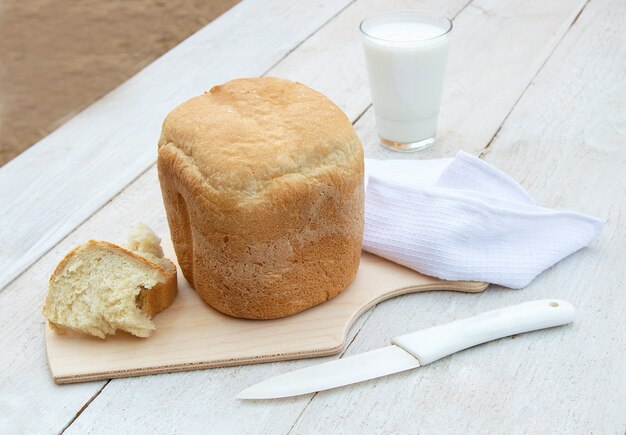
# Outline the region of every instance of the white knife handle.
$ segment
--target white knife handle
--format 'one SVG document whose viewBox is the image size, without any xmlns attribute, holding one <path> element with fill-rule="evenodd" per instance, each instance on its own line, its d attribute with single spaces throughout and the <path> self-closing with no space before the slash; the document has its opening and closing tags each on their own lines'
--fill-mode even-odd
<svg viewBox="0 0 626 435">
<path fill-rule="evenodd" d="M 483 313 L 476 316 L 433 327 L 404 335 L 392 339 L 392 343 L 400 347 L 418 359 L 420 365 L 425 365 L 454 353 L 482 343 L 517 334 L 566 324 L 573 321 L 575 310 L 571 304 L 565 301 L 556 299 L 547 299 L 528 302 Z"/>
</svg>

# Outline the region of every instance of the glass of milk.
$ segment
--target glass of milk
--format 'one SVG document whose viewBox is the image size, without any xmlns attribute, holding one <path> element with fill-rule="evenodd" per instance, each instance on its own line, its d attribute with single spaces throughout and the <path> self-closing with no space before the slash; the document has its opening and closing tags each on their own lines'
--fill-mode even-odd
<svg viewBox="0 0 626 435">
<path fill-rule="evenodd" d="M 402 11 L 382 14 L 364 20 L 360 25 L 378 132 L 383 146 L 398 151 L 417 151 L 430 147 L 435 141 L 436 129 L 452 23 L 447 17 L 420 11 Z"/>
</svg>

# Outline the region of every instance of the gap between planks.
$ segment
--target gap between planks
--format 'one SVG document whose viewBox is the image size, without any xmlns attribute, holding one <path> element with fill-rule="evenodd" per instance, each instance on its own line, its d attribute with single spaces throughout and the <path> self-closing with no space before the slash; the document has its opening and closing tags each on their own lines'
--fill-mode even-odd
<svg viewBox="0 0 626 435">
<path fill-rule="evenodd" d="M 62 435 L 80 416 L 87 408 L 100 394 L 104 389 L 111 381 L 113 379 L 108 379 L 102 386 L 101 388 L 97 390 L 94 394 L 81 408 L 71 419 L 63 428 L 59 433 L 59 435 Z"/>
<path fill-rule="evenodd" d="M 496 138 L 498 133 L 509 118 L 509 117 L 525 93 L 535 80 L 537 76 L 543 69 L 546 64 L 583 12 L 586 6 L 589 4 L 590 0 L 587 0 L 581 7 L 572 21 L 552 48 L 541 64 L 513 104 L 500 124 L 500 125 L 487 144 L 480 152 L 479 157 L 481 160 Z M 368 315 L 361 325 L 353 337 L 337 358 L 342 358 L 356 339 L 363 328 L 376 309 L 379 308 L 377 304 L 368 310 Z M 301 418 L 312 403 L 318 393 L 314 392 L 294 421 L 287 433 L 289 435 L 293 432 Z M 372 102 L 355 118 L 352 124 L 356 125 L 366 112 L 372 108 Z M 459 14 L 474 2 L 474 0 L 470 0 L 451 18 L 453 22 Z"/>
<path fill-rule="evenodd" d="M 356 125 L 363 116 L 371 109 L 372 109 L 373 105 L 372 103 L 369 103 L 356 117 L 354 121 L 351 123 L 354 125 Z M 474 2 L 474 0 L 470 0 L 449 19 L 452 21 L 454 21 L 458 15 L 462 13 L 468 6 Z M 277 64 L 281 62 L 277 62 L 274 66 L 279 65 Z M 524 93 L 527 88 L 527 86 L 524 90 Z M 519 95 L 521 96 L 523 93 Z M 354 3 L 353 1 L 351 4 Z M 578 17 L 579 16 L 575 17 L 578 18 Z M 508 113 L 507 116 L 508 118 Z M 337 15 L 339 15 L 338 13 Z M 332 21 L 331 19 L 330 21 Z M 282 59 L 281 60 L 282 62 Z M 534 77 L 533 78 L 534 80 Z M 519 99 L 518 100 L 519 102 Z M 516 102 L 517 104 L 517 101 Z M 506 117 L 505 118 L 506 120 Z M 503 122 L 504 124 L 504 121 Z M 499 129 L 498 130 L 499 132 Z"/>
<path fill-rule="evenodd" d="M 544 60 L 524 89 L 513 104 L 500 125 L 493 135 L 492 135 L 487 144 L 479 153 L 478 157 L 482 159 L 488 154 L 491 146 L 497 137 L 503 126 L 509 118 L 511 114 L 517 106 L 521 99 L 529 88 L 535 81 L 536 78 L 543 69 L 557 48 L 575 24 L 591 0 L 587 0 L 582 6 L 566 30 L 561 36 L 548 55 Z"/>
<path fill-rule="evenodd" d="M 329 23 L 332 21 L 345 10 L 355 3 L 358 0 L 352 0 L 317 28 L 310 34 L 292 48 L 285 53 L 282 57 L 261 74 L 261 78 L 265 76 L 273 69 L 282 62 L 292 53 L 296 50 L 313 36 L 317 33 Z"/>
<path fill-rule="evenodd" d="M 562 40 L 576 20 L 588 2 L 581 8 L 576 17 L 548 55 L 527 86 L 520 94 L 518 98 L 500 125 L 500 128 L 507 119 L 519 100 L 524 94 L 538 73 L 543 67 L 554 51 L 555 48 L 560 44 Z M 107 386 L 110 381 L 107 381 L 105 385 L 86 403 L 63 430 L 64 431 L 68 428 L 103 390 Z M 341 11 L 332 17 L 322 26 L 317 29 L 306 38 L 302 40 L 299 44 L 282 57 L 280 61 L 267 70 L 263 75 L 267 74 L 274 66 L 278 64 L 294 50 L 327 24 L 330 21 L 340 13 Z M 346 352 L 360 331 L 362 327 L 367 321 L 376 307 L 369 311 L 367 318 L 354 337 L 346 346 L 341 354 L 342 355 Z M 119 195 L 129 185 L 133 183 L 131 181 L 108 201 L 90 215 L 90 217 L 107 204 L 112 199 Z M 360 120 L 362 116 L 371 106 L 370 104 L 366 109 L 357 116 L 353 124 L 355 124 Z M 301 416 L 312 401 L 315 396 L 315 393 L 299 415 Z M 155 164 L 152 164 L 134 179 L 139 177 L 152 168 Z M 485 150 L 490 146 L 499 129 L 498 129 L 487 145 L 484 149 Z M 295 426 L 300 418 L 299 416 L 292 425 L 290 432 Z M 473 2 L 471 1 L 464 6 L 462 10 L 468 6 Z M 351 4 L 355 2 L 354 1 L 342 9 L 342 11 Z M 81 222 L 77 227 L 83 224 Z M 484 155 L 481 152 L 481 157 Z M 454 17 L 458 15 L 457 13 Z"/>
<path fill-rule="evenodd" d="M 294 51 L 339 15 L 347 8 L 358 0 L 353 0 L 329 18 L 321 25 L 283 55 L 278 61 L 273 64 L 262 73 L 261 77 L 266 75 L 286 58 Z M 79 227 L 97 213 L 115 198 L 122 194 L 126 188 L 132 184 L 139 178 L 153 168 L 156 163 L 153 162 L 109 199 L 78 224 L 74 229 Z M 59 434 L 62 435 L 80 416 L 87 408 L 102 392 L 113 379 L 108 379 L 81 408 L 70 420 L 63 428 Z M 376 305 L 361 316 L 367 316 L 351 340 L 340 353 L 338 359 L 346 352 L 369 318 Z M 55 244 L 45 251 L 14 278 L 3 287 L 0 291 L 7 287 L 16 280 L 23 274 L 27 272 L 30 267 L 57 245 Z M 314 393 L 309 401 L 293 424 L 290 430 L 291 431 L 301 416 L 317 393 Z M 371 106 L 371 103 L 363 111 L 352 123 L 354 125 Z M 71 233 L 70 231 L 59 239 L 61 240 Z M 474 0 L 471 0 L 462 8 L 464 9 Z"/>
<path fill-rule="evenodd" d="M 155 135 L 167 110 L 167 101 L 183 101 L 205 90 L 207 79 L 206 70 L 210 65 L 208 81 L 220 83 L 233 76 L 256 76 L 308 36 L 316 28 L 352 0 L 310 2 L 299 0 L 286 5 L 281 0 L 249 1 L 240 3 L 171 50 L 80 113 L 8 164 L 0 172 L 0 195 L 7 194 L 7 200 L 15 205 L 0 213 L 1 218 L 22 228 L 10 237 L 4 249 L 0 248 L 0 261 L 9 261 L 5 276 L 0 276 L 1 292 L 27 269 L 89 217 L 99 207 L 126 186 L 136 175 L 154 162 L 155 149 L 149 143 L 156 143 Z M 156 79 L 165 80 L 166 86 L 156 93 L 149 93 L 148 104 L 143 97 L 144 87 Z M 111 146 L 111 153 L 102 160 L 106 165 L 90 164 L 102 145 Z M 111 123 L 136 129 L 139 134 L 131 135 L 126 127 L 111 136 L 101 124 Z M 128 115 L 139 117 L 150 125 L 150 129 L 134 127 Z M 208 52 L 217 54 L 217 58 L 207 60 L 207 56 L 198 64 L 190 54 L 202 54 Z M 95 175 L 100 179 L 85 194 L 80 186 Z M 177 71 L 170 66 L 189 67 L 182 83 Z M 119 172 L 114 183 L 106 182 L 109 173 L 105 167 Z M 65 187 L 63 195 L 52 195 L 55 184 Z M 125 160 L 110 158 L 120 150 L 128 156 Z M 83 162 L 95 169 L 75 172 L 77 166 L 83 169 Z M 277 18 L 277 25 L 266 31 L 267 24 Z M 101 127 L 87 128 L 93 121 L 98 121 Z M 236 27 L 244 19 L 252 26 Z M 227 46 L 216 44 L 224 38 L 230 42 Z M 243 52 L 232 58 L 233 47 Z M 43 219 L 46 214 L 66 219 Z M 129 141 L 140 145 L 131 147 L 122 146 Z M 69 184 L 68 174 L 72 174 L 73 186 Z M 122 107 L 122 115 L 117 114 L 116 107 Z M 51 166 L 44 163 L 51 159 L 55 160 Z M 64 155 L 71 152 L 69 160 Z"/>
<path fill-rule="evenodd" d="M 350 341 L 346 344 L 343 350 L 338 354 L 337 359 L 342 358 L 352 344 L 360 333 L 363 328 L 373 313 L 378 304 L 376 304 L 360 316 L 365 318 Z M 287 435 L 291 434 L 296 425 L 306 410 L 318 393 L 314 392 L 311 396 L 294 421 L 291 426 L 287 433 Z"/>
<path fill-rule="evenodd" d="M 147 172 L 156 164 L 152 162 L 135 177 L 131 179 L 124 185 L 106 201 L 81 220 L 77 224 L 74 228 L 59 236 L 57 242 L 53 244 L 48 248 L 42 251 L 38 256 L 34 257 L 30 263 L 22 266 L 22 270 L 13 277 L 0 288 L 0 292 L 2 292 L 28 271 L 31 266 L 38 261 L 49 252 L 62 240 L 66 237 L 73 231 L 87 221 L 121 193 L 130 185 Z M 264 76 L 287 58 L 292 53 L 335 18 L 352 5 L 359 0 L 352 0 L 343 7 L 317 28 L 289 50 L 277 61 L 262 73 L 260 76 Z M 372 104 L 370 103 L 356 118 L 351 124 L 357 123 L 364 114 L 371 108 Z M 453 20 L 475 0 L 469 0 L 462 8 L 453 15 L 451 19 Z"/>
<path fill-rule="evenodd" d="M 0 288 L 0 292 L 9 287 L 14 282 L 30 269 L 30 267 L 58 245 L 58 243 L 83 224 L 102 209 L 112 200 L 121 194 L 126 188 L 132 184 L 139 178 L 151 169 L 157 162 L 152 162 L 126 184 L 120 187 L 121 188 L 105 202 L 95 209 L 81 221 L 79 221 L 75 227 L 59 237 L 56 243 L 51 245 L 48 249 L 44 250 L 27 265 L 24 265 L 22 270 L 8 282 Z M 346 9 L 358 0 L 353 0 L 348 3 L 309 34 L 280 57 L 281 58 L 263 72 L 260 76 L 264 76 L 278 65 L 294 51 L 334 19 Z M 358 119 L 353 122 L 353 124 L 359 120 Z"/>
</svg>

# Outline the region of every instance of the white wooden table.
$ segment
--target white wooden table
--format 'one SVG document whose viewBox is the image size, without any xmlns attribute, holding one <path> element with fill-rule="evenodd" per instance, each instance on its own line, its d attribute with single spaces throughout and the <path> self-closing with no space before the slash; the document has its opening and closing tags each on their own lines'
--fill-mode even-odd
<svg viewBox="0 0 626 435">
<path fill-rule="evenodd" d="M 626 428 L 626 287 L 626 2 L 614 0 L 435 0 L 413 1 L 339 0 L 246 0 L 187 40 L 0 170 L 0 433 L 312 433 L 623 433 Z M 478 295 L 439 293 L 409 295 L 385 302 L 365 313 L 351 331 L 345 356 L 387 345 L 390 337 L 492 308 L 545 296 L 570 300 L 579 310 L 574 325 L 505 339 L 455 355 L 422 369 L 319 394 L 267 402 L 240 402 L 232 397 L 244 387 L 279 373 L 321 362 L 305 360 L 59 386 L 53 384 L 46 363 L 41 309 L 50 272 L 66 250 L 91 238 L 123 241 L 130 225 L 143 221 L 162 234 L 168 234 L 155 171 L 156 144 L 164 114 L 182 101 L 230 78 L 262 75 L 280 76 L 303 82 L 331 97 L 353 121 L 369 157 L 421 158 L 450 156 L 460 149 L 478 155 L 517 178 L 545 207 L 573 209 L 608 220 L 599 241 L 546 271 L 526 289 L 517 291 L 494 287 Z M 440 119 L 439 143 L 423 154 L 392 155 L 378 147 L 357 27 L 360 20 L 381 10 L 422 8 L 453 16 L 455 28 Z"/>
</svg>

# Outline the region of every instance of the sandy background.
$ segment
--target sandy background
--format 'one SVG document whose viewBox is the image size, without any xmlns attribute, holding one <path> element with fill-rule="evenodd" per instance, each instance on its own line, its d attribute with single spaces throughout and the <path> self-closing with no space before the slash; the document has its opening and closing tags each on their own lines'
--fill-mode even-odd
<svg viewBox="0 0 626 435">
<path fill-rule="evenodd" d="M 90 104 L 126 80 L 162 54 L 236 4 L 237 0 L 6 0 L 0 0 L 0 167 Z"/>
</svg>

